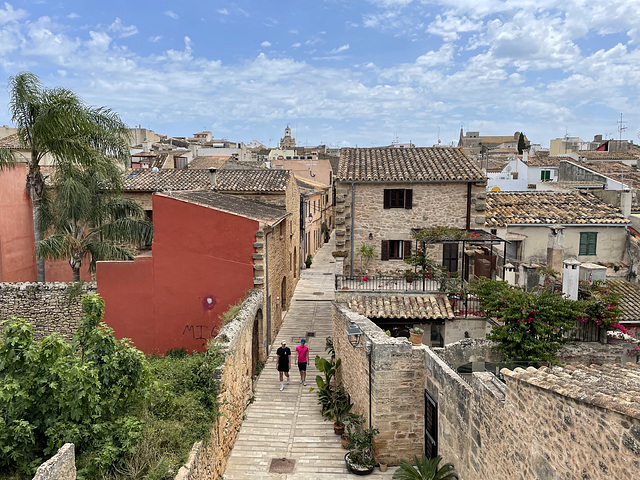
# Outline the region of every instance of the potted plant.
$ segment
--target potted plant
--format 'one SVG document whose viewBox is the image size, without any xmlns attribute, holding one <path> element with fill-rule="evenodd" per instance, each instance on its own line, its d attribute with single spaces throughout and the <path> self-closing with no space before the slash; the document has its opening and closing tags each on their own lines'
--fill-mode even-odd
<svg viewBox="0 0 640 480">
<path fill-rule="evenodd" d="M 310 254 L 308 254 L 305 260 L 305 262 L 306 268 L 310 268 L 310 267 L 312 263 L 312 255 Z"/>
<path fill-rule="evenodd" d="M 416 456 L 412 457 L 416 467 L 414 468 L 412 464 L 405 460 L 401 461 L 399 467 L 393 475 L 393 480 L 459 480 L 458 474 L 455 470 L 454 464 L 448 463 L 439 468 L 439 464 L 443 457 L 439 456 L 428 460 L 423 452 L 421 460 Z"/>
<path fill-rule="evenodd" d="M 373 437 L 379 433 L 378 429 L 370 427 L 365 429 L 363 426 L 365 418 L 360 415 L 354 415 L 352 419 L 347 426 L 349 437 L 349 442 L 345 448 L 350 451 L 345 456 L 345 461 L 348 470 L 356 475 L 366 475 L 372 473 L 375 465 L 372 452 L 372 443 Z"/>
<path fill-rule="evenodd" d="M 412 345 L 417 346 L 422 345 L 422 341 L 424 333 L 424 329 L 423 329 L 419 327 L 415 326 L 410 329 L 410 338 Z"/>
<path fill-rule="evenodd" d="M 384 460 L 379 460 L 379 467 L 381 472 L 386 472 L 388 467 L 388 463 Z"/>
<path fill-rule="evenodd" d="M 341 435 L 344 433 L 345 423 L 350 417 L 350 411 L 353 407 L 353 404 L 348 401 L 348 397 L 343 387 L 332 387 L 331 392 L 331 405 L 326 409 L 325 418 L 333 420 L 334 433 L 337 435 Z"/>
</svg>

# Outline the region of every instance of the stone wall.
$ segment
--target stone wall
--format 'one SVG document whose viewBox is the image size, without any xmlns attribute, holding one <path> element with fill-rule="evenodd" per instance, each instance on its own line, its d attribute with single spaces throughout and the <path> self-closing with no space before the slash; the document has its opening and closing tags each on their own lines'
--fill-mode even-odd
<svg viewBox="0 0 640 480">
<path fill-rule="evenodd" d="M 75 291 L 75 285 L 69 291 L 69 284 L 61 283 L 0 283 L 0 321 L 6 319 L 11 315 L 31 321 L 34 329 L 34 340 L 41 340 L 44 336 L 57 332 L 69 339 L 73 337 L 77 329 L 79 319 L 83 316 L 81 298 L 83 294 L 96 294 L 96 285 L 92 283 L 82 284 L 81 290 Z"/>
<path fill-rule="evenodd" d="M 233 447 L 243 420 L 244 412 L 252 397 L 252 338 L 254 321 L 262 319 L 263 291 L 253 289 L 243 303 L 240 311 L 234 320 L 223 327 L 214 341 L 226 354 L 225 362 L 218 372 L 220 376 L 220 393 L 218 397 L 220 408 L 220 414 L 212 430 L 210 442 L 199 442 L 194 444 L 187 463 L 179 470 L 176 480 L 216 480 L 222 478 L 228 457 Z"/>
<path fill-rule="evenodd" d="M 60 448 L 56 454 L 40 466 L 37 470 L 33 480 L 76 480 L 75 453 L 74 444 L 70 443 L 66 443 Z"/>
<path fill-rule="evenodd" d="M 354 406 L 353 412 L 361 414 L 369 421 L 369 408 L 371 404 L 371 425 L 380 430 L 380 434 L 374 438 L 374 454 L 376 461 L 384 460 L 393 465 L 399 463 L 400 459 L 422 454 L 424 442 L 424 371 L 423 367 L 425 347 L 414 347 L 405 339 L 388 337 L 383 331 L 367 318 L 353 312 L 341 305 L 333 303 L 333 338 L 336 355 L 342 362 L 338 379 L 349 393 Z M 365 332 L 360 345 L 371 342 L 371 350 L 370 355 L 365 348 L 353 348 L 349 343 L 345 331 L 351 319 Z M 369 372 L 369 355 L 372 364 Z"/>
<path fill-rule="evenodd" d="M 495 345 L 493 341 L 477 338 L 479 339 L 466 339 L 447 345 L 442 348 L 433 348 L 433 351 L 449 365 L 455 369 L 463 365 L 474 362 L 487 362 L 496 363 L 504 361 L 504 356 L 492 347 Z"/>
<path fill-rule="evenodd" d="M 351 184 L 344 182 L 336 183 L 336 249 L 346 254 L 345 269 L 350 268 L 351 241 L 355 252 L 364 244 L 373 245 L 376 257 L 369 262 L 367 269 L 371 271 L 378 269 L 385 271 L 408 267 L 403 260 L 380 261 L 381 240 L 412 240 L 411 228 L 426 228 L 441 225 L 466 229 L 467 203 L 467 182 L 437 183 L 396 183 L 392 184 L 372 183 L 355 183 L 355 208 L 352 204 Z M 484 228 L 486 204 L 486 183 L 472 183 L 471 194 L 470 228 Z M 406 189 L 413 189 L 412 209 L 383 209 L 383 192 L 385 188 Z M 353 263 L 354 271 L 359 268 L 359 259 L 356 254 Z M 354 219 L 353 232 L 351 227 L 352 215 Z"/>
</svg>

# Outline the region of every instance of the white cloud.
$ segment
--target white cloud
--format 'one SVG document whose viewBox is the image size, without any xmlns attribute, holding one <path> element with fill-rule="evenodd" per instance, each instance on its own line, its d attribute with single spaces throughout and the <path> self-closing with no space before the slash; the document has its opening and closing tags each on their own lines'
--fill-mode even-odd
<svg viewBox="0 0 640 480">
<path fill-rule="evenodd" d="M 335 54 L 333 53 L 338 53 L 343 52 L 347 50 L 349 50 L 350 47 L 349 44 L 345 44 L 341 46 L 331 50 L 330 53 Z"/>
<path fill-rule="evenodd" d="M 441 36 L 445 42 L 451 42 L 459 39 L 461 33 L 466 33 L 480 30 L 483 25 L 481 21 L 473 21 L 468 18 L 449 15 L 443 18 L 441 15 L 437 15 L 435 20 L 428 27 L 426 31 L 434 35 Z"/>
<path fill-rule="evenodd" d="M 156 36 L 150 37 L 149 38 L 148 40 L 153 43 L 156 43 L 160 41 L 163 37 L 160 35 Z"/>
<path fill-rule="evenodd" d="M 165 15 L 175 20 L 179 19 L 179 15 L 173 12 L 173 11 L 168 10 L 164 12 Z"/>
<path fill-rule="evenodd" d="M 293 44 L 290 46 L 294 48 L 299 48 L 301 45 L 301 43 L 299 42 L 297 42 Z"/>
<path fill-rule="evenodd" d="M 216 9 L 217 13 L 218 13 L 222 15 L 229 15 L 229 11 L 226 8 Z"/>
<path fill-rule="evenodd" d="M 10 22 L 15 22 L 23 19 L 27 17 L 28 13 L 23 9 L 19 9 L 15 10 L 11 4 L 4 2 L 4 9 L 0 8 L 0 25 Z"/>
<path fill-rule="evenodd" d="M 262 47 L 270 47 L 272 44 L 268 41 L 263 41 L 261 44 Z"/>
<path fill-rule="evenodd" d="M 114 33 L 121 38 L 129 37 L 137 34 L 138 30 L 135 25 L 131 25 L 127 26 L 123 24 L 120 18 L 116 18 L 116 19 L 108 28 L 108 30 Z"/>
<path fill-rule="evenodd" d="M 79 17 L 81 16 L 74 12 L 73 12 L 67 15 L 68 20 L 69 19 L 74 19 L 81 18 Z"/>
</svg>

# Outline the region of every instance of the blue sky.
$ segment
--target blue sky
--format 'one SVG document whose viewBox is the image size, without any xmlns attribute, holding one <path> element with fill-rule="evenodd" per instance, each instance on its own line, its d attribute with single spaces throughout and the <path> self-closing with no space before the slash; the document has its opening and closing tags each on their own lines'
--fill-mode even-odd
<svg viewBox="0 0 640 480">
<path fill-rule="evenodd" d="M 76 91 L 87 103 L 113 108 L 129 126 L 141 125 L 164 135 L 187 136 L 206 129 L 216 137 L 275 146 L 288 123 L 299 145 L 361 146 L 386 145 L 396 140 L 429 147 L 437 142 L 457 142 L 460 127 L 487 135 L 510 135 L 523 130 L 532 142 L 548 146 L 550 139 L 568 134 L 590 140 L 597 134 L 618 138 L 617 123 L 622 112 L 627 129 L 622 137 L 639 142 L 640 122 L 640 29 L 640 0 L 516 0 L 351 0 L 153 1 L 68 1 L 26 0 L 0 3 L 0 84 L 25 69 L 37 74 L 47 87 L 62 86 Z M 6 88 L 0 88 L 0 124 L 10 124 Z"/>
</svg>

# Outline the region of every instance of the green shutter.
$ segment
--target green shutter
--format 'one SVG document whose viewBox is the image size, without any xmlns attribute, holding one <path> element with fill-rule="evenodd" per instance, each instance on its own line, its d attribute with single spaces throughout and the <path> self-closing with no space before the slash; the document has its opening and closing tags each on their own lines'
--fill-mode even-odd
<svg viewBox="0 0 640 480">
<path fill-rule="evenodd" d="M 597 232 L 580 232 L 580 238 L 579 255 L 596 255 L 597 245 Z"/>
</svg>

